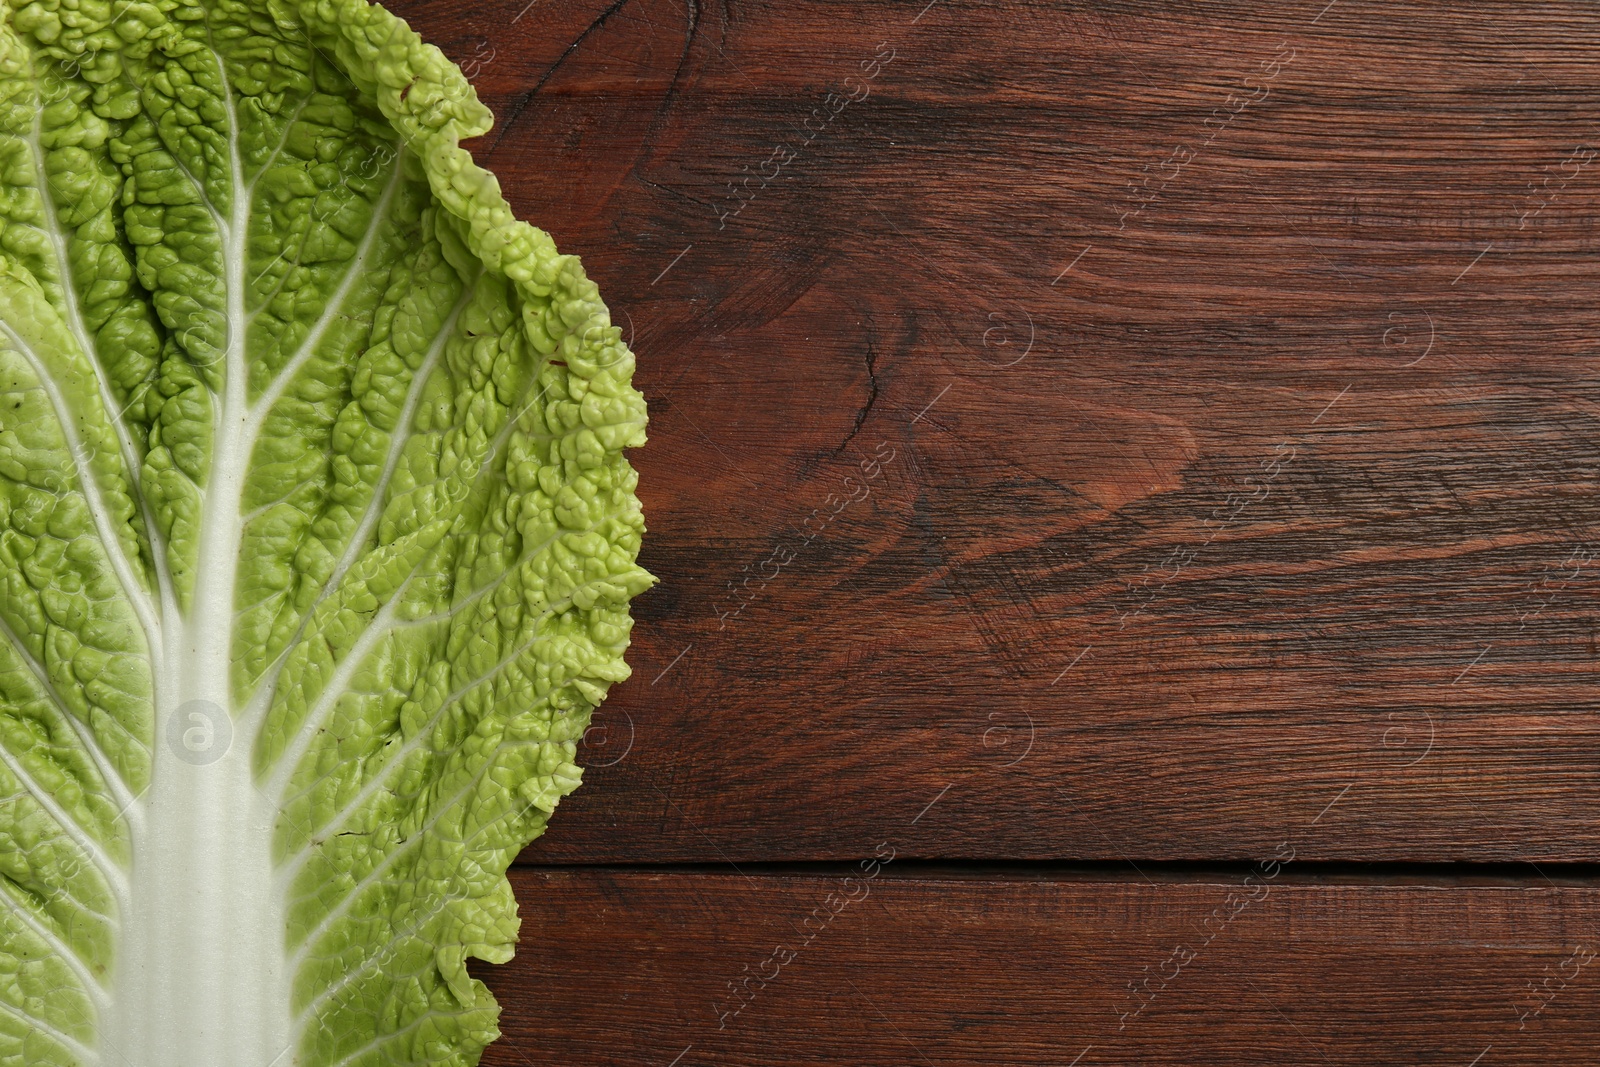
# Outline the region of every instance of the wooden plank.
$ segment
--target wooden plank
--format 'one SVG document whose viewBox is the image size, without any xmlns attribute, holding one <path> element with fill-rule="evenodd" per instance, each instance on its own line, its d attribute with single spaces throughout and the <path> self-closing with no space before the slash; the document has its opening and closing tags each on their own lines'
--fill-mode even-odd
<svg viewBox="0 0 1600 1067">
<path fill-rule="evenodd" d="M 516 872 L 523 913 L 522 947 L 512 964 L 480 970 L 502 1001 L 504 1038 L 483 1061 L 490 1065 L 654 1065 L 891 1064 L 1098 1065 L 1385 1064 L 1497 1067 L 1589 1062 L 1600 1029 L 1600 968 L 1595 962 L 1600 896 L 1594 886 L 1342 885 L 1295 882 L 1292 864 L 1260 869 L 1247 888 L 1240 877 L 1183 884 L 898 876 L 892 863 L 870 878 L 549 870 Z"/>
<path fill-rule="evenodd" d="M 504 124 L 478 146 L 519 209 L 583 259 L 640 352 L 639 382 L 652 402 L 651 444 L 634 456 L 651 529 L 644 560 L 663 584 L 638 602 L 634 680 L 617 688 L 586 748 L 588 775 L 530 861 L 855 858 L 894 827 L 907 854 L 931 857 L 1200 859 L 1261 856 L 1351 786 L 1303 849 L 1319 859 L 1600 859 L 1596 538 L 1600 530 L 1599 167 L 1594 165 L 1600 26 L 1579 3 L 1436 5 L 1417 3 L 912 3 L 491 0 L 468 9 L 406 0 L 394 6 L 466 64 Z"/>
</svg>

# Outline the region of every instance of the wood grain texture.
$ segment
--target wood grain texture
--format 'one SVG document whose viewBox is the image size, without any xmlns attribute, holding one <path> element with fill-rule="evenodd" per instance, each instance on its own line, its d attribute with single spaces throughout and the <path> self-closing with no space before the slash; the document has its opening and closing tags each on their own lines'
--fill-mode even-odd
<svg viewBox="0 0 1600 1067">
<path fill-rule="evenodd" d="M 1596 660 L 1600 512 L 1600 22 L 1580 3 L 1236 3 L 758 0 L 491 0 L 471 6 L 398 0 L 393 6 L 467 67 L 502 124 L 475 147 L 518 209 L 582 258 L 639 352 L 638 382 L 652 404 L 651 443 L 634 455 L 650 530 L 642 560 L 663 582 L 637 601 L 633 680 L 616 689 L 586 741 L 586 779 L 525 862 L 855 859 L 891 834 L 906 857 L 1211 860 L 1262 857 L 1293 833 L 1305 859 L 1400 860 L 1600 860 L 1600 674 Z"/>
<path fill-rule="evenodd" d="M 487 975 L 503 1004 L 503 1039 L 485 1057 L 491 1067 L 637 1064 L 684 1067 L 798 1064 L 1021 1065 L 1420 1065 L 1498 1067 L 1591 1062 L 1600 1027 L 1600 964 L 1594 959 L 1600 898 L 1594 888 L 1306 884 L 1291 881 L 1292 864 L 1251 883 L 1146 883 L 897 877 L 892 863 L 871 880 L 609 871 L 517 871 L 519 898 L 537 903 L 524 918 L 523 948 L 514 962 Z"/>
</svg>

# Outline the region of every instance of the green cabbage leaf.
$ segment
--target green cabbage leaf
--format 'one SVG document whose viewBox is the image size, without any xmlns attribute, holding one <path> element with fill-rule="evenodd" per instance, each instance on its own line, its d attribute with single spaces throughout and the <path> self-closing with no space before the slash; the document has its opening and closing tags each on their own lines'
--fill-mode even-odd
<svg viewBox="0 0 1600 1067">
<path fill-rule="evenodd" d="M 644 524 L 625 450 L 645 443 L 646 405 L 631 383 L 635 360 L 579 262 L 514 213 L 460 141 L 487 132 L 492 120 L 459 69 L 389 12 L 359 0 L 0 0 L 0 1065 L 143 1067 L 361 1067 L 474 1064 L 498 1032 L 499 1007 L 466 962 L 509 960 L 519 926 L 506 868 L 580 779 L 576 746 L 611 684 L 628 677 L 629 600 L 655 581 L 636 564 Z"/>
</svg>

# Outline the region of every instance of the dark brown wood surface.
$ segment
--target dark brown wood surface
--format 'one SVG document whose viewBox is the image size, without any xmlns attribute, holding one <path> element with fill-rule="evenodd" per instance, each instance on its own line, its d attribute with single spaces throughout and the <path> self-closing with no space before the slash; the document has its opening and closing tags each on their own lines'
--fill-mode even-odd
<svg viewBox="0 0 1600 1067">
<path fill-rule="evenodd" d="M 475 146 L 518 210 L 583 259 L 636 348 L 652 438 L 634 457 L 650 528 L 643 559 L 662 584 L 636 601 L 632 680 L 617 687 L 585 740 L 586 781 L 521 861 L 527 949 L 496 981 L 509 1008 L 500 1063 L 663 1063 L 693 1042 L 695 1062 L 982 1063 L 1095 1063 L 1442 1063 L 1588 1063 L 1600 1021 L 1591 990 L 1518 1032 L 1516 991 L 1594 940 L 1600 910 L 1583 872 L 1600 857 L 1600 21 L 1580 2 L 1157 3 L 1146 0 L 800 0 L 395 0 L 394 6 L 466 68 L 501 123 Z M 888 840 L 903 864 L 960 862 L 970 881 L 900 876 L 720 1037 L 707 1004 L 747 964 L 753 971 L 824 889 L 785 863 L 854 863 Z M 1282 885 L 1119 1041 L 1099 1040 L 1118 998 L 1246 874 L 1288 840 L 1320 881 Z M 1489 864 L 1505 886 L 1459 881 Z M 1430 885 L 1379 884 L 1397 869 Z"/>
<path fill-rule="evenodd" d="M 484 1060 L 492 1067 L 613 1065 L 761 1067 L 792 1064 L 1089 1067 L 1116 1064 L 1236 1067 L 1241 1064 L 1478 1067 L 1592 1063 L 1600 1001 L 1595 918 L 1600 900 L 1594 888 L 1295 884 L 1286 868 L 1260 883 L 1130 884 L 1016 878 L 898 877 L 890 864 L 874 880 L 600 871 L 519 871 L 520 895 L 531 901 L 517 959 L 488 978 L 506 1005 L 505 1038 Z"/>
<path fill-rule="evenodd" d="M 904 848 L 925 857 L 1202 859 L 1259 855 L 1353 780 L 1361 783 L 1311 848 L 1324 859 L 1600 859 L 1600 763 L 1593 544 L 1600 519 L 1600 160 L 1600 22 L 1581 4 L 1333 4 L 1179 4 L 969 3 L 922 4 L 595 2 L 400 5 L 467 68 L 502 124 L 477 146 L 518 209 L 582 258 L 633 339 L 652 412 L 651 444 L 635 455 L 650 531 L 644 559 L 663 584 L 638 602 L 633 681 L 618 688 L 590 736 L 589 773 L 532 858 L 548 861 L 850 858 L 951 786 Z"/>
</svg>

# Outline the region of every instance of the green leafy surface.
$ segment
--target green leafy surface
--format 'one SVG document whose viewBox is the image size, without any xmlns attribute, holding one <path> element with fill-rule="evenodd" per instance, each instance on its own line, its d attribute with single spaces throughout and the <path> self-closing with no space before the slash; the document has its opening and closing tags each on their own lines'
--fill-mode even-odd
<svg viewBox="0 0 1600 1067">
<path fill-rule="evenodd" d="M 627 677 L 628 601 L 654 580 L 635 564 L 644 526 L 625 449 L 644 443 L 645 404 L 631 384 L 633 358 L 579 263 L 511 213 L 495 182 L 458 143 L 488 130 L 491 118 L 457 68 L 385 10 L 359 1 L 149 3 L 8 0 L 0 14 L 0 445 L 0 1063 L 197 1067 L 234 1027 L 240 1067 L 473 1063 L 496 1033 L 497 1006 L 464 961 L 509 959 L 519 924 L 504 869 L 579 781 L 575 746 L 610 685 Z M 250 895 L 251 849 L 271 868 L 271 935 L 230 937 L 224 902 Z M 212 968 L 224 1017 L 199 1019 L 194 1040 L 153 1037 L 161 995 L 207 997 Z M 193 917 L 165 915 L 180 876 L 200 887 Z M 237 978 L 265 951 L 281 956 L 281 980 Z M 253 797 L 209 819 L 206 796 Z M 168 945 L 186 917 L 200 948 Z"/>
</svg>

